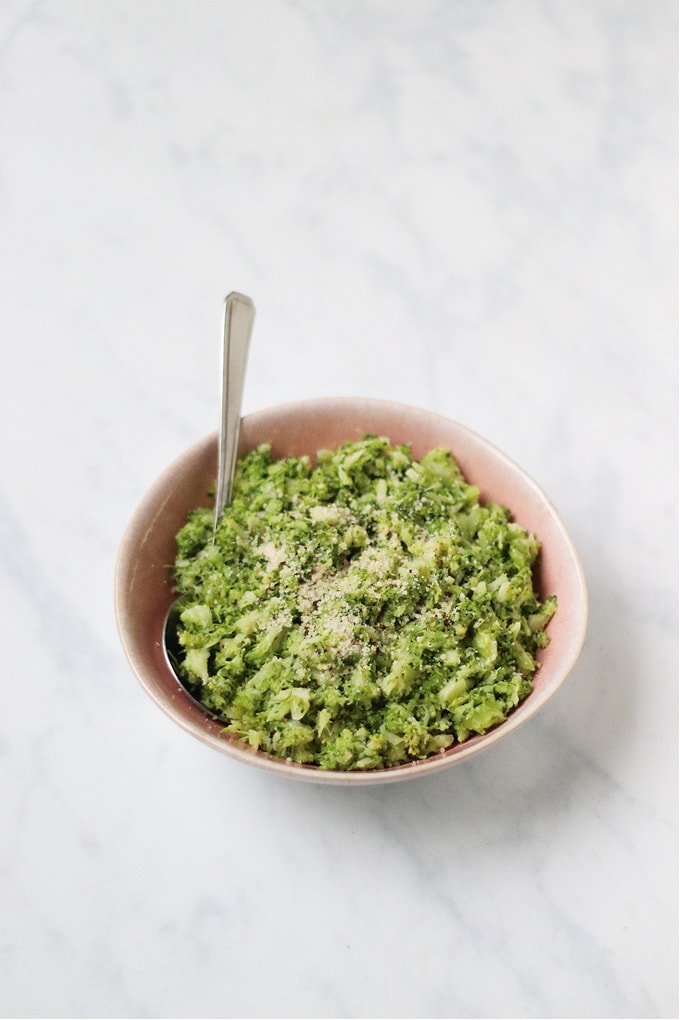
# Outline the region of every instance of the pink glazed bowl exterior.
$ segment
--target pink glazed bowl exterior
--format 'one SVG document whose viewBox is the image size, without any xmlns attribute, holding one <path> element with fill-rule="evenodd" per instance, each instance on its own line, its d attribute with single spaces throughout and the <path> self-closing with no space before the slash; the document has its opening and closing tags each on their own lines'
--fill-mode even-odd
<svg viewBox="0 0 680 1020">
<path fill-rule="evenodd" d="M 213 505 L 209 493 L 216 477 L 217 434 L 204 438 L 181 455 L 157 479 L 140 503 L 122 538 L 115 572 L 115 612 L 124 651 L 143 688 L 169 717 L 195 737 L 232 758 L 288 777 L 327 784 L 356 785 L 405 780 L 439 771 L 490 747 L 534 715 L 558 689 L 578 658 L 585 636 L 587 617 L 587 591 L 578 555 L 556 510 L 535 482 L 496 447 L 460 424 L 430 412 L 388 401 L 350 397 L 317 399 L 287 404 L 250 414 L 242 420 L 239 456 L 263 442 L 271 442 L 273 457 L 308 454 L 374 433 L 386 437 L 394 444 L 408 444 L 418 459 L 435 446 L 449 447 L 469 482 L 478 485 L 482 502 L 491 500 L 508 507 L 516 521 L 539 538 L 542 548 L 537 579 L 540 596 L 557 595 L 558 610 L 548 626 L 550 645 L 541 651 L 533 691 L 503 725 L 425 760 L 381 770 L 342 772 L 304 766 L 258 752 L 222 730 L 222 725 L 203 712 L 180 685 L 166 659 L 163 640 L 164 620 L 174 597 L 171 567 L 176 553 L 175 536 L 194 507 Z"/>
</svg>

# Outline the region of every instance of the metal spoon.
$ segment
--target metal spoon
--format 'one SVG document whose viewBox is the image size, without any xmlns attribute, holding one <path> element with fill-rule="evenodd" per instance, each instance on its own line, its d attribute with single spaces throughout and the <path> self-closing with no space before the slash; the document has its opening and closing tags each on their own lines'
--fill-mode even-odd
<svg viewBox="0 0 680 1020">
<path fill-rule="evenodd" d="M 231 292 L 224 301 L 223 339 L 221 369 L 221 412 L 218 439 L 218 457 L 213 528 L 213 537 L 225 508 L 231 501 L 233 482 L 236 467 L 244 384 L 250 341 L 255 314 L 254 304 L 250 298 L 237 292 Z M 181 610 L 181 599 L 176 599 L 169 608 L 164 625 L 164 646 L 167 660 L 180 683 L 188 690 L 180 674 L 178 665 L 181 648 L 178 639 L 177 627 Z"/>
<path fill-rule="evenodd" d="M 214 531 L 216 529 L 225 507 L 230 503 L 235 469 L 240 427 L 243 390 L 250 340 L 255 314 L 255 309 L 252 300 L 244 295 L 232 291 L 225 300 L 224 313 L 224 337 L 222 357 L 222 398 L 218 450 L 218 467 L 215 500 Z"/>
</svg>

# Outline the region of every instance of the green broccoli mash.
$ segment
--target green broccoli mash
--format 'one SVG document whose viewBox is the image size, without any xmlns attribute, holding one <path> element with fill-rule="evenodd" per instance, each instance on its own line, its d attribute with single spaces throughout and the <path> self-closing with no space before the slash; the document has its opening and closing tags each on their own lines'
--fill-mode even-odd
<svg viewBox="0 0 680 1020">
<path fill-rule="evenodd" d="M 213 542 L 211 509 L 196 509 L 177 536 L 176 585 L 183 606 L 178 633 L 181 676 L 206 709 L 224 721 L 228 732 L 272 755 L 332 770 L 377 769 L 427 757 L 502 723 L 531 690 L 537 650 L 549 643 L 545 627 L 557 607 L 554 595 L 540 603 L 532 585 L 532 568 L 539 554 L 539 542 L 510 519 L 509 510 L 497 504 L 479 505 L 479 489 L 467 483 L 448 449 L 434 449 L 416 463 L 408 446 L 392 446 L 387 439 L 370 435 L 333 451 L 319 450 L 315 466 L 307 456 L 272 460 L 268 444 L 259 446 L 239 462 L 231 505 L 224 513 Z"/>
</svg>

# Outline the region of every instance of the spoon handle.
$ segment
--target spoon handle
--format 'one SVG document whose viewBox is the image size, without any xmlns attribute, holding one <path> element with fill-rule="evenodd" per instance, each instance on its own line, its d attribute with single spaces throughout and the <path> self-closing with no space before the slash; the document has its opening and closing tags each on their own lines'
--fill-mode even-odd
<svg viewBox="0 0 680 1020">
<path fill-rule="evenodd" d="M 222 356 L 222 402 L 218 446 L 218 466 L 215 501 L 214 530 L 217 525 L 225 507 L 231 500 L 233 480 L 236 464 L 244 383 L 250 339 L 255 315 L 255 309 L 251 298 L 233 291 L 226 297 L 224 305 L 224 332 Z"/>
</svg>

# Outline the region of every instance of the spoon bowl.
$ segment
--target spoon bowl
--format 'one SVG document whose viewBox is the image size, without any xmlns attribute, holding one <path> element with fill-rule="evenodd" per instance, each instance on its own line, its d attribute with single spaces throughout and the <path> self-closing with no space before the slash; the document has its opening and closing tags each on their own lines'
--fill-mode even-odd
<svg viewBox="0 0 680 1020">
<path fill-rule="evenodd" d="M 555 694 L 576 662 L 584 640 L 587 620 L 587 591 L 578 555 L 558 512 L 538 485 L 515 463 L 491 443 L 459 423 L 427 411 L 392 402 L 365 398 L 340 397 L 301 401 L 259 411 L 242 418 L 238 449 L 239 457 L 263 442 L 271 443 L 273 457 L 310 455 L 371 433 L 387 437 L 394 444 L 409 444 L 418 459 L 435 446 L 449 447 L 469 482 L 479 487 L 481 501 L 492 500 L 507 506 L 520 526 L 536 534 L 543 545 L 535 582 L 541 599 L 555 593 L 559 606 L 547 629 L 551 644 L 539 651 L 533 691 L 499 727 L 427 759 L 386 769 L 358 772 L 327 771 L 265 755 L 223 731 L 224 724 L 210 716 L 179 682 L 165 648 L 166 617 L 175 597 L 171 568 L 176 554 L 175 537 L 191 510 L 199 506 L 212 507 L 218 440 L 216 433 L 203 439 L 179 456 L 152 485 L 131 519 L 120 546 L 115 576 L 115 609 L 122 645 L 132 668 L 146 692 L 175 723 L 212 748 L 232 758 L 289 777 L 326 784 L 359 785 L 398 781 L 427 775 L 463 761 L 502 740 L 533 716 Z"/>
</svg>

